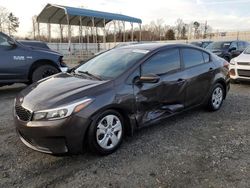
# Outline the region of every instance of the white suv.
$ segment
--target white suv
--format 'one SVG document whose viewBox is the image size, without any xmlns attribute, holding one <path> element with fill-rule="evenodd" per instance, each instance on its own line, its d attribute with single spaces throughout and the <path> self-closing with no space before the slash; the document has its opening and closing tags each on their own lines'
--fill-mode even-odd
<svg viewBox="0 0 250 188">
<path fill-rule="evenodd" d="M 244 50 L 238 57 L 234 58 L 230 61 L 230 75 L 231 79 L 233 82 L 239 80 L 249 80 L 250 82 L 250 46 Z"/>
</svg>

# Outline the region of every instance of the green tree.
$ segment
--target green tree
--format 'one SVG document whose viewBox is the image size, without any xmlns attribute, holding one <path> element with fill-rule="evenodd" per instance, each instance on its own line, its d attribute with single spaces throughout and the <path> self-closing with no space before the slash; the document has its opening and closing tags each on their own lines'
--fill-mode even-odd
<svg viewBox="0 0 250 188">
<path fill-rule="evenodd" d="M 175 40 L 175 33 L 173 29 L 168 29 L 165 35 L 166 39 L 169 40 Z"/>
<path fill-rule="evenodd" d="M 16 17 L 15 17 L 13 13 L 10 13 L 8 17 L 8 29 L 9 35 L 13 34 L 13 33 L 17 32 L 17 28 L 19 27 L 19 19 Z"/>
</svg>

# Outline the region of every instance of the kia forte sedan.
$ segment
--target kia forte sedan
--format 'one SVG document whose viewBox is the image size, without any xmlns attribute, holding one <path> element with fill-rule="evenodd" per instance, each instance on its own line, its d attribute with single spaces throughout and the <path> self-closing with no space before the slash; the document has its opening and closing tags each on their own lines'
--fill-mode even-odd
<svg viewBox="0 0 250 188">
<path fill-rule="evenodd" d="M 110 50 L 95 57 L 67 73 L 60 73 L 44 79 L 26 88 L 16 97 L 14 115 L 17 132 L 22 142 L 29 147 L 38 151 L 55 154 L 66 153 L 80 153 L 87 147 L 93 151 L 103 155 L 112 153 L 120 146 L 125 135 L 133 135 L 134 131 L 142 127 L 161 122 L 165 118 L 192 108 L 203 105 L 212 111 L 220 109 L 229 89 L 229 79 L 228 62 L 206 51 L 191 45 L 179 44 L 152 44 L 133 45 Z"/>
</svg>

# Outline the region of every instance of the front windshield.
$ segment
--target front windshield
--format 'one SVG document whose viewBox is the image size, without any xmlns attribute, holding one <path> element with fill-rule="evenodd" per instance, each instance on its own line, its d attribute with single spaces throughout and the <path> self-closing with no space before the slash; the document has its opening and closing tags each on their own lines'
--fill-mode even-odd
<svg viewBox="0 0 250 188">
<path fill-rule="evenodd" d="M 113 49 L 97 56 L 88 61 L 76 69 L 75 72 L 77 74 L 86 73 L 90 75 L 94 75 L 94 76 L 104 80 L 109 79 L 113 79 L 115 78 L 124 72 L 146 54 L 149 52 L 145 50 L 125 49 Z"/>
<path fill-rule="evenodd" d="M 248 48 L 247 47 L 243 53 L 246 54 L 250 54 L 250 45 Z"/>
<path fill-rule="evenodd" d="M 0 46 L 9 46 L 8 40 L 8 36 L 7 36 L 4 34 L 0 32 Z"/>
<path fill-rule="evenodd" d="M 214 42 L 212 43 L 211 43 L 205 48 L 209 50 L 218 49 L 228 49 L 230 47 L 231 43 L 229 42 Z"/>
</svg>

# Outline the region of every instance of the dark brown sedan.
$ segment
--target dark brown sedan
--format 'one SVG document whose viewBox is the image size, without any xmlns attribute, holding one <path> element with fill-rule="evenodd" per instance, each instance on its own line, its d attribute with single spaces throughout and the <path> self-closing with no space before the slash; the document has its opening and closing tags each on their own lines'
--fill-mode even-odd
<svg viewBox="0 0 250 188">
<path fill-rule="evenodd" d="M 131 135 L 139 128 L 161 121 L 165 118 L 197 106 L 204 105 L 210 110 L 215 111 L 221 107 L 229 89 L 228 63 L 224 60 L 203 49 L 189 45 L 181 44 L 150 44 L 132 45 L 111 50 L 97 56 L 67 73 L 61 73 L 42 80 L 28 87 L 16 97 L 14 117 L 18 134 L 24 144 L 33 149 L 48 153 L 80 153 L 87 146 L 92 150 L 100 154 L 109 154 L 115 151 L 120 145 L 125 135 Z"/>
</svg>

